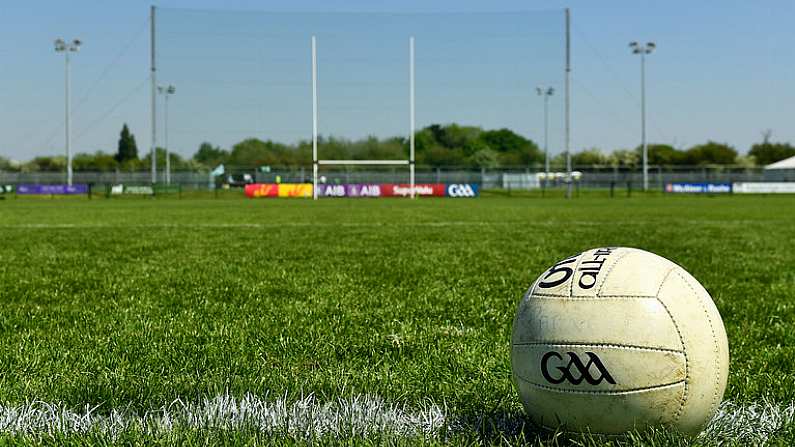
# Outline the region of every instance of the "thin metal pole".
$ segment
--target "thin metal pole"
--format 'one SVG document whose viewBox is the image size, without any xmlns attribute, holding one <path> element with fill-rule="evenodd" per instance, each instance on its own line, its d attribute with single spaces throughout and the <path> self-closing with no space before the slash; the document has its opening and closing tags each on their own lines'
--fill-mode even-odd
<svg viewBox="0 0 795 447">
<path fill-rule="evenodd" d="M 165 158 L 166 156 L 165 165 L 166 163 L 165 172 L 165 181 L 168 186 L 171 182 L 170 175 L 170 158 L 169 153 L 168 130 L 168 102 L 170 94 L 167 91 L 165 95 L 164 108 L 164 140 Z"/>
<path fill-rule="evenodd" d="M 65 52 L 65 146 L 67 162 L 67 185 L 71 186 L 73 179 L 72 163 L 71 144 L 71 123 L 70 104 L 71 100 L 70 85 L 70 50 L 68 47 Z"/>
<path fill-rule="evenodd" d="M 566 197 L 571 199 L 572 195 L 572 171 L 570 145 L 570 75 L 571 71 L 570 58 L 570 11 L 568 7 L 565 10 L 565 145 L 567 173 L 567 184 L 568 182 Z"/>
<path fill-rule="evenodd" d="M 644 49 L 641 53 L 641 128 L 642 136 L 643 178 L 643 190 L 648 191 L 648 151 L 646 139 L 646 121 L 645 114 L 646 116 L 645 95 L 645 60 L 646 50 Z"/>
<path fill-rule="evenodd" d="M 411 199 L 415 199 L 415 41 L 413 35 L 409 40 L 409 60 L 410 94 L 410 171 L 410 193 Z"/>
<path fill-rule="evenodd" d="M 150 8 L 150 55 L 151 77 L 151 145 L 150 149 L 151 161 L 151 181 L 154 185 L 157 181 L 157 168 L 156 153 L 157 135 L 156 130 L 157 126 L 156 117 L 156 61 L 155 50 L 156 52 L 155 15 L 156 8 L 153 4 Z"/>
<path fill-rule="evenodd" d="M 311 41 L 312 76 L 312 102 L 313 114 L 312 118 L 313 122 L 312 138 L 313 152 L 313 199 L 318 200 L 317 184 L 318 180 L 318 156 L 317 143 L 318 121 L 317 98 L 317 55 L 316 36 L 312 36 Z"/>
<path fill-rule="evenodd" d="M 545 166 L 545 181 L 548 181 L 549 177 L 550 165 L 548 150 L 548 109 L 549 95 L 545 93 L 544 96 L 544 144 Z"/>
</svg>

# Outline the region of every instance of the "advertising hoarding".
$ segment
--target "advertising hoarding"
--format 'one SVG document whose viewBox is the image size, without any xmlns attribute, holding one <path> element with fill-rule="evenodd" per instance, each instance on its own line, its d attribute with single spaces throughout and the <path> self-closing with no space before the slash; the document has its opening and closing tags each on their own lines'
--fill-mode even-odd
<svg viewBox="0 0 795 447">
<path fill-rule="evenodd" d="M 278 184 L 278 197 L 289 198 L 311 198 L 313 195 L 313 185 L 301 183 L 302 184 Z"/>
<path fill-rule="evenodd" d="M 278 197 L 278 184 L 249 184 L 245 185 L 244 192 L 246 196 L 250 198 L 269 197 Z"/>
<path fill-rule="evenodd" d="M 665 187 L 665 192 L 670 193 L 701 194 L 726 194 L 732 192 L 732 184 L 728 183 L 668 183 Z"/>
<path fill-rule="evenodd" d="M 382 184 L 318 184 L 318 197 L 374 198 L 383 197 L 410 197 L 412 187 L 408 184 L 398 184 L 384 183 Z M 262 197 L 298 197 L 307 198 L 312 197 L 312 184 L 251 184 L 245 186 L 244 190 L 247 197 L 253 198 Z M 424 196 L 462 198 L 473 198 L 479 196 L 479 185 L 464 183 L 458 184 L 439 184 L 415 184 L 414 191 L 416 196 Z"/>
<path fill-rule="evenodd" d="M 75 184 L 70 186 L 63 184 L 21 184 L 17 186 L 17 194 L 22 195 L 68 195 L 87 194 L 89 189 L 87 184 Z"/>
<path fill-rule="evenodd" d="M 768 193 L 795 193 L 795 182 L 737 182 L 733 184 L 733 191 L 736 193 L 748 193 L 752 194 L 757 193 L 761 194 Z"/>
</svg>

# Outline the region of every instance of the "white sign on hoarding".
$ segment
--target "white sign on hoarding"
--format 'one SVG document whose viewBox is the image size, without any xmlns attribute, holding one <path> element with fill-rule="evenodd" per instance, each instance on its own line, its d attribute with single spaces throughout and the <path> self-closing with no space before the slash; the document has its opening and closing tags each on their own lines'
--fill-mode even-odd
<svg viewBox="0 0 795 447">
<path fill-rule="evenodd" d="M 795 194 L 795 182 L 738 182 L 733 184 L 733 193 L 791 193 Z"/>
</svg>

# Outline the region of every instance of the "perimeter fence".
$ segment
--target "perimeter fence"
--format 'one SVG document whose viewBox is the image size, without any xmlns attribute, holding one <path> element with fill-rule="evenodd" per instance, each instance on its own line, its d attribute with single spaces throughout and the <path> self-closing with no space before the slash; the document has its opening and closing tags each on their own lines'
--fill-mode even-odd
<svg viewBox="0 0 795 447">
<path fill-rule="evenodd" d="M 452 184 L 463 183 L 478 184 L 482 190 L 528 190 L 562 187 L 566 184 L 565 172 L 560 168 L 552 168 L 548 178 L 540 169 L 521 167 L 490 169 L 470 169 L 457 167 L 435 168 L 416 167 L 416 182 Z M 266 172 L 258 167 L 227 167 L 223 175 L 213 176 L 208 172 L 189 171 L 174 171 L 171 176 L 171 185 L 186 191 L 208 191 L 241 187 L 248 183 L 312 183 L 312 167 L 302 167 L 271 167 Z M 795 182 L 795 170 L 765 170 L 761 168 L 735 167 L 687 167 L 649 166 L 649 189 L 660 191 L 669 183 L 791 182 Z M 323 184 L 351 184 L 408 183 L 408 173 L 399 167 L 324 167 L 319 174 Z M 640 188 L 642 184 L 642 174 L 638 168 L 575 166 L 574 182 L 582 189 Z M 151 185 L 150 173 L 146 171 L 134 172 L 78 172 L 74 172 L 74 184 L 92 184 L 94 191 L 102 191 L 115 185 Z M 65 174 L 60 172 L 16 172 L 0 171 L 0 185 L 38 184 L 65 184 Z"/>
</svg>

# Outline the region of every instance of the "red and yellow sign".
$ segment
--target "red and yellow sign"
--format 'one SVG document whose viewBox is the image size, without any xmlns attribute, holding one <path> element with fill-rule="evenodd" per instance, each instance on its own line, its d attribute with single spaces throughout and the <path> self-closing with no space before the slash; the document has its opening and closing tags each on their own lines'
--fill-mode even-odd
<svg viewBox="0 0 795 447">
<path fill-rule="evenodd" d="M 313 195 L 313 184 L 303 183 L 305 184 L 278 184 L 278 197 L 297 198 L 311 198 Z"/>
<path fill-rule="evenodd" d="M 266 197 L 279 197 L 279 185 L 275 184 L 250 184 L 246 185 L 244 191 L 246 196 L 251 198 Z"/>
</svg>

